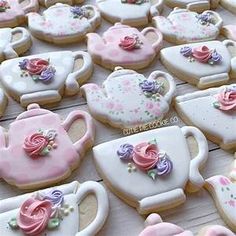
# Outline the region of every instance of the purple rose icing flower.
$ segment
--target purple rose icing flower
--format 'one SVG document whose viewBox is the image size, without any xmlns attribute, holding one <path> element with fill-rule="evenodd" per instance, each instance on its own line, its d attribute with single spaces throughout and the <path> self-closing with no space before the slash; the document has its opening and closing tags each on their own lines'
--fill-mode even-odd
<svg viewBox="0 0 236 236">
<path fill-rule="evenodd" d="M 62 205 L 62 204 L 64 200 L 64 196 L 62 192 L 63 191 L 57 190 L 53 190 L 44 196 L 44 200 L 48 200 L 54 205 Z"/>
<path fill-rule="evenodd" d="M 192 48 L 187 46 L 185 46 L 181 48 L 180 51 L 180 52 L 183 56 L 188 57 L 192 55 Z"/>
<path fill-rule="evenodd" d="M 77 6 L 73 6 L 75 7 L 71 7 L 70 10 L 75 17 L 80 17 L 84 16 L 85 12 L 84 11 L 81 7 Z"/>
<path fill-rule="evenodd" d="M 118 150 L 117 151 L 117 155 L 121 158 L 119 159 L 126 160 L 132 159 L 133 149 L 134 148 L 133 145 L 126 143 L 127 144 L 122 144 Z"/>
<path fill-rule="evenodd" d="M 222 56 L 218 53 L 215 51 L 213 52 L 212 52 L 210 60 L 210 64 L 211 62 L 214 63 L 220 63 L 222 60 Z"/>
<path fill-rule="evenodd" d="M 169 158 L 165 156 L 161 158 L 160 158 L 157 164 L 156 165 L 156 174 L 159 176 L 167 175 L 172 171 L 173 165 L 172 161 Z"/>
<path fill-rule="evenodd" d="M 56 72 L 56 70 L 52 67 L 48 67 L 46 70 L 42 71 L 41 76 L 40 74 L 39 80 L 46 82 L 51 80 L 54 76 Z"/>
<path fill-rule="evenodd" d="M 26 66 L 27 66 L 29 60 L 28 59 L 24 59 L 24 60 L 19 62 L 19 66 L 21 70 L 26 70 Z"/>
<path fill-rule="evenodd" d="M 163 90 L 163 85 L 160 83 L 158 83 L 154 80 L 144 80 L 141 84 L 140 82 L 140 86 L 143 92 L 146 93 L 152 93 L 150 94 L 161 93 Z"/>
<path fill-rule="evenodd" d="M 197 15 L 198 22 L 199 20 L 200 22 L 200 23 L 205 25 L 206 24 L 211 22 L 212 18 L 211 14 L 209 13 L 203 13 L 205 14 L 201 14 Z"/>
</svg>

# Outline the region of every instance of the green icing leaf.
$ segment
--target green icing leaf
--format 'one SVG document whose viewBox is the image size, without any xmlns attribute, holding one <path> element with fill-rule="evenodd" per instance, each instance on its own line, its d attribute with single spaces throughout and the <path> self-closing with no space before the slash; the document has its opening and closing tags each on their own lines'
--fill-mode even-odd
<svg viewBox="0 0 236 236">
<path fill-rule="evenodd" d="M 220 108 L 220 106 L 219 102 L 215 102 L 214 101 L 213 106 L 218 109 Z"/>
<path fill-rule="evenodd" d="M 57 218 L 53 218 L 49 220 L 47 227 L 47 229 L 52 230 L 58 228 L 60 225 L 60 220 Z"/>
<path fill-rule="evenodd" d="M 45 147 L 40 154 L 44 156 L 49 154 L 50 151 L 49 150 L 47 147 Z"/>
<path fill-rule="evenodd" d="M 147 172 L 148 176 L 154 180 L 156 179 L 156 173 L 155 169 L 151 169 L 153 170 L 150 170 Z"/>
<path fill-rule="evenodd" d="M 155 144 L 156 145 L 157 144 L 157 140 L 155 139 L 152 140 L 147 143 L 151 144 Z"/>
<path fill-rule="evenodd" d="M 8 224 L 11 228 L 12 229 L 18 229 L 19 227 L 17 223 L 17 222 L 16 218 L 12 218 L 8 223 Z"/>
</svg>

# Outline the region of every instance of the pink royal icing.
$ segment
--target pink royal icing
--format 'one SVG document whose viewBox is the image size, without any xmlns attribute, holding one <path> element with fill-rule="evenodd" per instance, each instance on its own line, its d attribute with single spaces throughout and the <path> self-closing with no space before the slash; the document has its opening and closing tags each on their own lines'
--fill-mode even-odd
<svg viewBox="0 0 236 236">
<path fill-rule="evenodd" d="M 122 40 L 121 38 L 119 46 L 125 50 L 131 50 L 140 48 L 142 43 L 137 35 L 132 35 L 130 36 L 125 36 Z"/>
<path fill-rule="evenodd" d="M 35 59 L 30 59 L 27 64 L 26 67 L 27 71 L 31 74 L 34 75 L 39 75 L 46 69 L 49 64 L 50 63 L 46 60 L 45 60 L 38 58 L 33 58 Z"/>
<path fill-rule="evenodd" d="M 199 46 L 201 47 L 193 48 L 192 54 L 194 58 L 200 62 L 204 63 L 208 62 L 211 57 L 212 53 L 212 51 L 206 46 Z"/>
</svg>

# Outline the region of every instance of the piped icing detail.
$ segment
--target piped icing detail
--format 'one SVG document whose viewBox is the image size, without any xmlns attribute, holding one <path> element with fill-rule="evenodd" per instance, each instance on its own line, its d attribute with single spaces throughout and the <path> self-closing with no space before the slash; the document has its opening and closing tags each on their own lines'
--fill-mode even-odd
<svg viewBox="0 0 236 236">
<path fill-rule="evenodd" d="M 211 50 L 206 46 L 200 46 L 195 48 L 187 47 L 189 46 L 185 46 L 180 49 L 180 52 L 184 57 L 188 57 L 190 62 L 194 62 L 195 60 L 201 63 L 207 63 L 211 65 L 218 64 L 220 64 L 221 63 L 223 58 L 222 57 L 216 50 L 216 49 Z"/>
<path fill-rule="evenodd" d="M 236 110 L 236 86 L 231 86 L 224 88 L 220 93 L 215 96 L 215 97 L 217 101 L 213 103 L 213 106 L 218 109 L 221 110 L 225 111 L 229 111 Z"/>
<path fill-rule="evenodd" d="M 142 81 L 139 85 L 146 97 L 159 97 L 160 93 L 162 96 L 164 92 L 164 83 L 158 82 L 157 81 L 152 79 L 150 79 Z"/>
<path fill-rule="evenodd" d="M 3 0 L 0 0 L 0 13 L 3 12 L 4 12 L 8 9 L 10 9 L 10 7 L 7 1 Z"/>
<path fill-rule="evenodd" d="M 120 41 L 119 46 L 123 49 L 128 51 L 132 51 L 132 50 L 141 48 L 141 47 L 143 43 L 140 39 L 137 34 L 132 34 L 134 35 L 126 36 L 122 39 Z"/>
<path fill-rule="evenodd" d="M 76 6 L 74 6 L 70 8 L 70 10 L 73 16 L 73 18 L 77 18 L 80 19 L 84 17 L 87 18 L 91 17 L 90 16 L 89 12 L 84 9 L 80 8 L 82 7 Z"/>
<path fill-rule="evenodd" d="M 26 137 L 23 146 L 23 148 L 29 156 L 33 158 L 37 158 L 41 156 L 45 156 L 48 155 L 51 150 L 57 148 L 57 144 L 55 143 L 55 139 L 57 134 L 55 130 L 44 130 L 44 131 L 40 129 L 39 131 L 30 135 Z"/>
<path fill-rule="evenodd" d="M 209 24 L 214 23 L 214 21 L 212 15 L 208 12 L 206 13 L 204 13 L 196 15 L 196 17 L 199 23 L 203 25 L 211 25 Z"/>
<path fill-rule="evenodd" d="M 135 4 L 140 5 L 146 2 L 148 2 L 148 0 L 121 0 L 122 3 Z"/>
<path fill-rule="evenodd" d="M 125 161 L 133 161 L 133 165 L 131 162 L 128 163 L 128 170 L 129 172 L 134 171 L 136 171 L 136 167 L 141 170 L 147 173 L 148 176 L 154 180 L 155 180 L 157 176 L 164 176 L 170 174 L 173 168 L 173 164 L 166 153 L 167 152 L 161 151 L 159 149 L 156 140 L 153 140 L 149 142 L 143 142 L 138 144 L 134 146 L 130 144 L 126 143 L 121 145 L 117 151 L 117 155 L 119 156 L 121 160 Z"/>
<path fill-rule="evenodd" d="M 60 226 L 61 222 L 65 216 L 68 216 L 70 212 L 74 210 L 72 206 L 70 206 L 64 202 L 64 194 L 59 190 L 55 189 L 48 193 L 38 192 L 25 201 L 21 206 L 18 214 L 16 217 L 9 220 L 8 224 L 12 230 L 20 230 L 26 235 L 30 236 L 34 236 L 38 235 L 42 233 L 46 230 L 52 230 L 56 229 Z"/>
<path fill-rule="evenodd" d="M 56 72 L 56 69 L 52 66 L 50 64 L 49 60 L 45 60 L 40 58 L 34 58 L 32 59 L 23 59 L 23 61 L 20 61 L 18 65 L 22 72 L 21 76 L 23 77 L 24 76 L 26 77 L 31 76 L 31 77 L 34 81 L 51 82 L 51 81 L 54 77 Z"/>
</svg>

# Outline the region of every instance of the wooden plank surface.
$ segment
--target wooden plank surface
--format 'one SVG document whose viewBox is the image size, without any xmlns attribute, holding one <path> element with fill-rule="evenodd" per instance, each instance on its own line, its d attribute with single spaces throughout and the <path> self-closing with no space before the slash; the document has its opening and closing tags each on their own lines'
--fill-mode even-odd
<svg viewBox="0 0 236 236">
<path fill-rule="evenodd" d="M 187 200 L 185 204 L 179 207 L 161 213 L 164 220 L 175 223 L 186 229 L 191 230 L 195 233 L 203 226 L 209 224 L 225 224 L 219 215 L 209 194 L 204 190 L 202 190 L 194 194 L 187 194 Z M 124 203 L 106 188 L 109 194 L 110 206 L 110 211 L 108 219 L 103 228 L 98 235 L 101 236 L 136 236 L 143 228 L 144 217 L 140 216 L 135 210 Z M 216 174 L 228 174 L 230 170 L 234 158 L 233 154 L 223 151 L 215 144 L 209 142 L 209 159 L 205 167 L 202 172 L 204 177 L 209 177 Z M 71 177 L 63 182 L 68 182 L 75 180 L 82 182 L 89 180 L 98 181 L 103 184 L 103 182 L 96 171 L 92 158 L 92 154 L 90 150 L 86 155 L 78 169 L 74 171 Z M 64 98 L 58 106 L 49 109 L 59 114 L 65 118 L 69 112 L 75 109 L 87 110 L 86 101 L 80 95 Z M 86 50 L 86 45 L 84 42 L 66 46 L 56 46 L 34 39 L 33 48 L 27 53 L 27 55 L 51 51 L 71 49 L 69 50 Z M 95 120 L 96 128 L 96 137 L 95 144 L 96 144 L 122 137 L 122 131 L 109 127 Z M 0 125 L 6 128 L 15 118 L 19 114 L 24 110 L 21 106 L 10 98 L 9 103 L 5 114 L 1 119 Z M 0 180 L 0 199 L 2 199 L 23 193 L 24 192 L 8 185 L 2 180 Z M 96 65 L 92 78 L 88 81 L 101 84 L 111 72 Z M 177 95 L 198 90 L 196 88 L 176 78 L 175 79 L 177 86 Z M 220 7 L 216 10 L 221 14 L 225 24 L 236 22 L 236 16 Z M 161 70 L 166 71 L 157 58 L 148 69 L 147 68 L 139 71 L 148 76 L 153 70 Z M 100 34 L 112 25 L 103 19 L 101 27 L 96 31 Z M 175 111 L 172 108 L 168 115 L 170 117 L 176 115 Z M 163 13 L 165 16 L 171 11 L 166 6 Z M 184 126 L 183 122 L 180 119 L 177 125 Z M 90 0 L 85 2 L 94 4 L 96 0 Z M 164 46 L 168 46 L 171 44 L 165 43 Z M 219 39 L 223 39 L 221 36 Z"/>
</svg>

